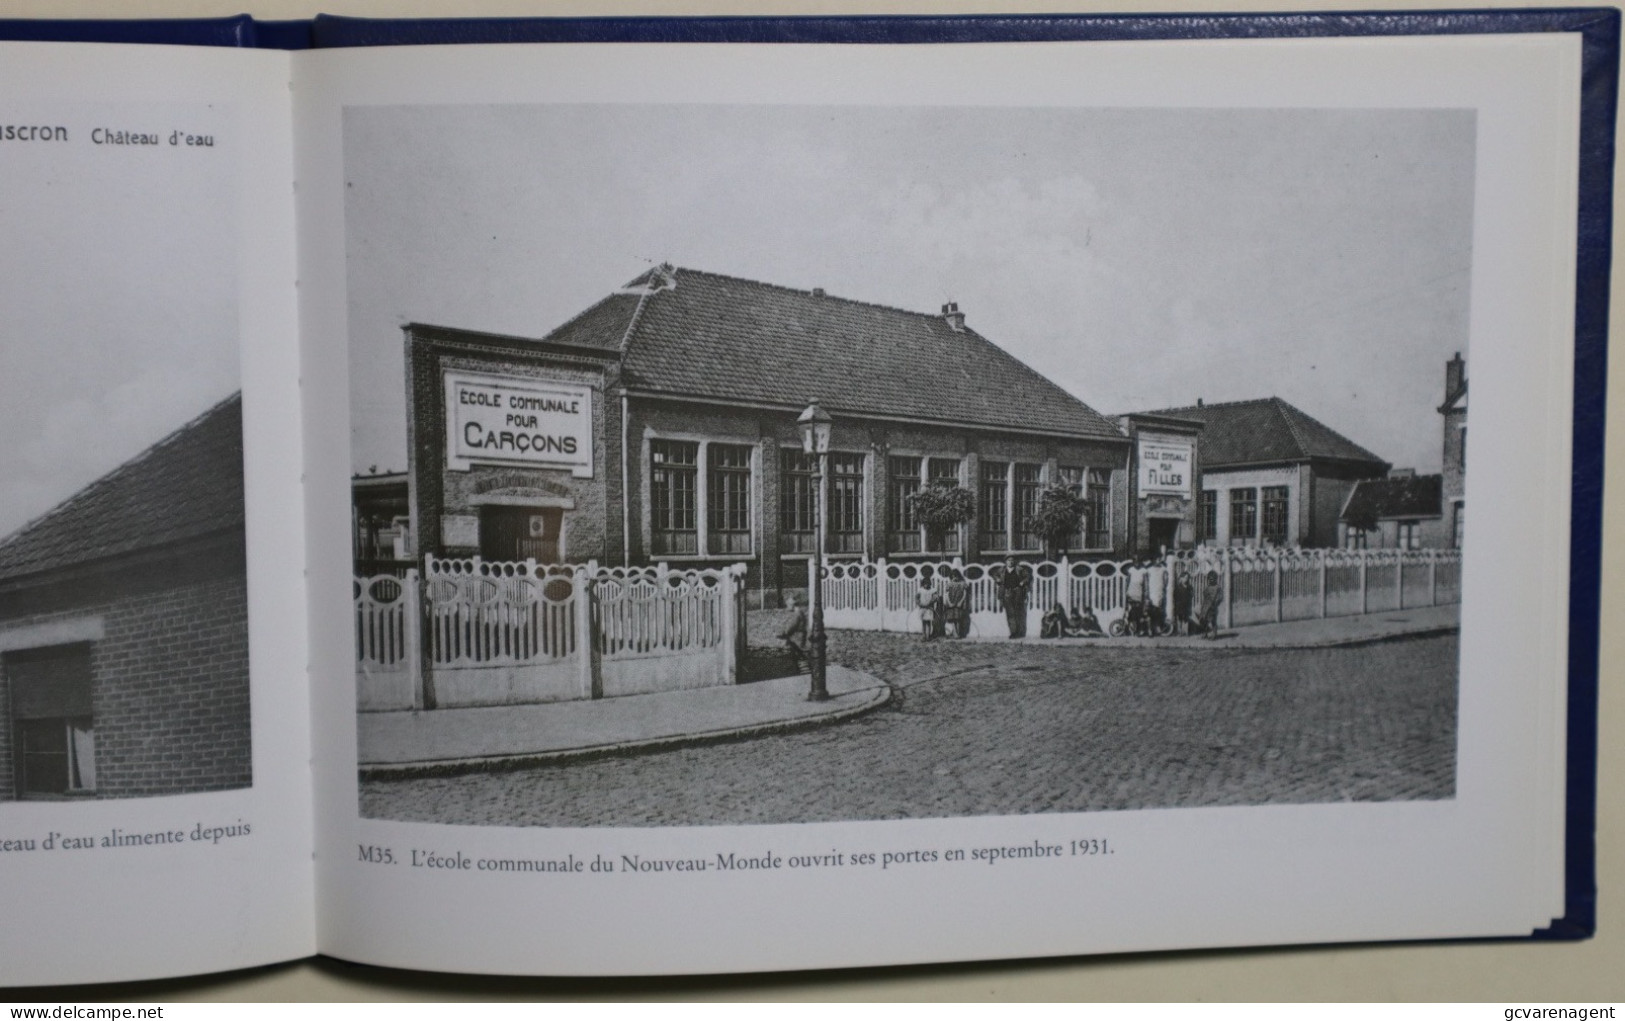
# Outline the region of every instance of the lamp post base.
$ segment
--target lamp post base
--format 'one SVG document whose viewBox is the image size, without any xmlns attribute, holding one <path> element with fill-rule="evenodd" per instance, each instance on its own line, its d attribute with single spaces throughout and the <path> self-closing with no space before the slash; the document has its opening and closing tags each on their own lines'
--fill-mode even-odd
<svg viewBox="0 0 1625 1021">
<path fill-rule="evenodd" d="M 827 687 L 826 665 L 827 661 L 827 639 L 821 626 L 821 621 L 817 621 L 814 631 L 809 637 L 809 666 L 811 678 L 811 684 L 807 700 L 814 702 L 826 701 L 830 699 Z"/>
</svg>

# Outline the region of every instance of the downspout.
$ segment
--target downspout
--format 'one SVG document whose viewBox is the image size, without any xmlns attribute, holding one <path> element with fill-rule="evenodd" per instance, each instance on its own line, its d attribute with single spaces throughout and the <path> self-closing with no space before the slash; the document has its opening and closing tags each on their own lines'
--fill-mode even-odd
<svg viewBox="0 0 1625 1021">
<path fill-rule="evenodd" d="M 660 288 L 651 280 L 649 286 L 643 289 L 638 302 L 623 334 L 619 347 L 621 358 L 621 473 L 623 536 L 623 557 L 622 566 L 631 567 L 630 546 L 631 534 L 629 480 L 629 398 L 624 380 L 625 358 L 631 337 L 640 320 L 649 298 Z M 665 276 L 665 265 L 656 268 Z M 675 286 L 675 280 L 668 276 L 669 281 Z"/>
<path fill-rule="evenodd" d="M 628 436 L 629 422 L 629 398 L 623 389 L 621 397 L 621 432 L 622 436 L 621 469 L 623 534 L 623 567 L 630 567 L 630 541 L 631 535 L 629 489 L 629 440 Z"/>
</svg>

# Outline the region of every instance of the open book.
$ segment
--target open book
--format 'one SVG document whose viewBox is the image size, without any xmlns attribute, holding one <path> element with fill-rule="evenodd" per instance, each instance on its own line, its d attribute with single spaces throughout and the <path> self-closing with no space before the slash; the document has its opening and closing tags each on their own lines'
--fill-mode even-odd
<svg viewBox="0 0 1625 1021">
<path fill-rule="evenodd" d="M 749 21 L 694 26 L 705 41 L 662 43 L 673 23 L 589 24 L 611 42 L 278 50 L 36 42 L 0 44 L 0 351 L 0 886 L 9 905 L 0 984 L 111 981 L 228 969 L 313 955 L 440 971 L 579 974 L 745 971 L 1236 945 L 1590 933 L 1601 415 L 1617 13 L 1522 13 L 1452 26 L 1430 18 L 1344 22 L 1259 40 L 1248 18 L 1208 20 L 1203 35 L 1160 19 L 804 23 L 806 42 L 766 44 Z"/>
</svg>

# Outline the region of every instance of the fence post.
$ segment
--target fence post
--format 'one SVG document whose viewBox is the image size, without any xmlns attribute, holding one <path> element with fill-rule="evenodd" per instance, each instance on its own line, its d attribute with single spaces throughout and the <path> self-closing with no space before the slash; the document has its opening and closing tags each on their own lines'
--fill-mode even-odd
<svg viewBox="0 0 1625 1021">
<path fill-rule="evenodd" d="M 1396 555 L 1396 608 L 1404 610 L 1404 576 L 1405 566 L 1404 551 L 1398 551 Z"/>
<path fill-rule="evenodd" d="M 1328 617 L 1327 588 L 1328 551 L 1324 550 L 1317 550 L 1319 585 L 1319 615 L 1322 620 Z"/>
<path fill-rule="evenodd" d="M 1429 600 L 1429 606 L 1437 606 L 1437 590 L 1436 579 L 1437 551 L 1429 549 L 1428 554 Z"/>
<path fill-rule="evenodd" d="M 1057 600 L 1069 617 L 1072 610 L 1071 579 L 1069 559 L 1063 553 L 1058 562 L 1057 587 Z"/>
<path fill-rule="evenodd" d="M 1274 593 L 1274 619 L 1278 624 L 1283 618 L 1283 592 L 1284 588 L 1283 567 L 1284 551 L 1277 550 L 1273 558 Z"/>
<path fill-rule="evenodd" d="M 585 571 L 572 572 L 573 599 L 579 694 L 582 699 L 598 699 L 603 697 L 602 679 L 597 652 L 593 580 Z"/>
<path fill-rule="evenodd" d="M 1232 601 L 1233 593 L 1231 570 L 1231 553 L 1229 547 L 1223 547 L 1222 552 L 1222 574 L 1223 596 L 1222 604 L 1224 620 L 1222 626 L 1227 629 L 1234 626 Z"/>
<path fill-rule="evenodd" d="M 729 683 L 738 683 L 735 640 L 737 631 L 737 610 L 733 564 L 723 569 L 717 589 L 718 597 L 721 603 L 721 632 L 719 636 L 719 657 L 723 675 Z"/>
<path fill-rule="evenodd" d="M 421 597 L 418 571 L 414 568 L 409 568 L 403 581 L 402 607 L 404 628 L 404 650 L 408 668 L 414 710 L 425 708 L 423 660 L 421 655 L 422 639 Z"/>
<path fill-rule="evenodd" d="M 1359 588 L 1360 594 L 1360 611 L 1362 615 L 1368 612 L 1367 583 L 1367 576 L 1368 550 L 1360 550 Z"/>
<path fill-rule="evenodd" d="M 425 575 L 421 596 L 418 601 L 419 621 L 416 655 L 418 674 L 418 685 L 422 694 L 422 709 L 433 710 L 438 706 L 434 680 L 434 648 L 437 628 L 432 600 L 429 596 L 427 576 L 435 563 L 432 554 L 425 559 Z"/>
<path fill-rule="evenodd" d="M 887 629 L 887 616 L 893 609 L 888 589 L 886 573 L 886 560 L 883 556 L 875 561 L 875 577 L 876 593 L 875 598 L 877 617 L 877 629 L 883 631 Z M 895 608 L 906 612 L 910 606 L 905 602 L 903 606 Z"/>
</svg>

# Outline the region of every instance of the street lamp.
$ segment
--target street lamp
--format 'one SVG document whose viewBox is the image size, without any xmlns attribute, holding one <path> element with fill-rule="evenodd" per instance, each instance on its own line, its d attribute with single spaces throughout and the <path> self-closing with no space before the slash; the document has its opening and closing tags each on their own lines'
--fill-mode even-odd
<svg viewBox="0 0 1625 1021">
<path fill-rule="evenodd" d="M 822 576 L 824 560 L 824 538 L 827 504 L 826 493 L 827 461 L 832 428 L 832 417 L 821 408 L 815 398 L 801 414 L 797 421 L 802 437 L 804 453 L 818 455 L 815 543 L 815 558 L 812 568 L 812 615 L 808 638 L 811 684 L 808 701 L 824 701 L 829 699 L 826 680 L 826 657 L 827 639 L 824 623 L 822 595 Z"/>
</svg>

